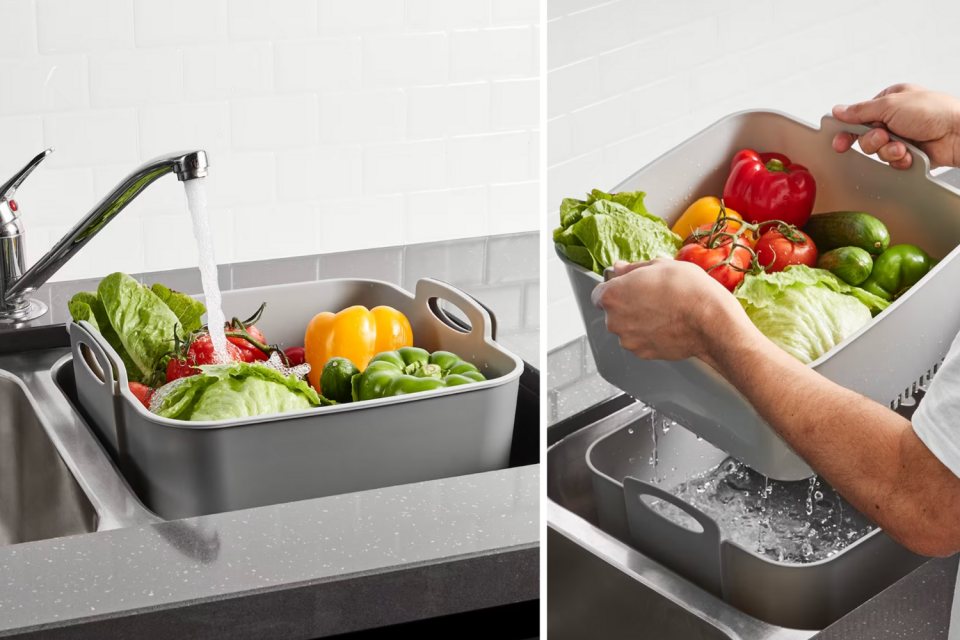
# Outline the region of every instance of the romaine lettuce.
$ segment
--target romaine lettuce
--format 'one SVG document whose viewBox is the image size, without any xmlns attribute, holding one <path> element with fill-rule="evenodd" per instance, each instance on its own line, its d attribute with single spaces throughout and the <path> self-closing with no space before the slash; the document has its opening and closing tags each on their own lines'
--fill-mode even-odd
<svg viewBox="0 0 960 640">
<path fill-rule="evenodd" d="M 173 348 L 175 329 L 181 338 L 185 338 L 187 332 L 180 328 L 180 318 L 155 293 L 128 275 L 121 273 L 114 273 L 103 279 L 98 286 L 98 296 L 104 307 L 109 323 L 114 329 L 127 353 L 144 376 L 153 375 L 164 355 Z"/>
<path fill-rule="evenodd" d="M 794 264 L 781 272 L 774 273 L 748 274 L 734 292 L 751 320 L 770 340 L 802 362 L 811 363 L 871 321 L 872 315 L 885 309 L 890 303 L 859 288 L 849 286 L 828 271 Z"/>
<path fill-rule="evenodd" d="M 586 200 L 565 199 L 560 207 L 561 226 L 554 231 L 554 240 L 559 250 L 569 259 L 600 274 L 617 261 L 638 262 L 659 258 L 673 258 L 683 242 L 679 236 L 671 232 L 663 220 L 647 211 L 643 204 L 644 192 L 627 192 L 610 195 L 594 189 Z"/>
</svg>

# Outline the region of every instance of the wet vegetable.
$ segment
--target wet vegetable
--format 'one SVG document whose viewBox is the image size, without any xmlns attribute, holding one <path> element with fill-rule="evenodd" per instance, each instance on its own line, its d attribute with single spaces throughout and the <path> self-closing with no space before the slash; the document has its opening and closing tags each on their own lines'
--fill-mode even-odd
<svg viewBox="0 0 960 640">
<path fill-rule="evenodd" d="M 738 211 L 745 221 L 755 224 L 773 220 L 778 220 L 801 228 L 811 216 L 816 195 L 816 180 L 804 166 L 791 162 L 787 156 L 777 153 L 758 153 L 748 148 L 737 153 L 732 159 L 730 172 L 723 191 L 723 199 L 726 206 Z"/>
<path fill-rule="evenodd" d="M 370 310 L 360 305 L 347 308 L 337 313 L 323 312 L 315 316 L 307 326 L 304 344 L 306 363 L 311 365 L 309 380 L 318 392 L 322 392 L 321 372 L 329 359 L 335 357 L 347 358 L 362 372 L 376 354 L 413 345 L 413 333 L 409 322 L 403 314 L 391 307 L 381 306 Z"/>
<path fill-rule="evenodd" d="M 892 301 L 899 297 L 922 278 L 936 265 L 936 261 L 917 246 L 906 244 L 892 246 L 875 259 L 871 275 L 859 286 L 864 290 L 885 300 Z"/>
<path fill-rule="evenodd" d="M 352 396 L 354 401 L 362 401 L 426 391 L 482 381 L 486 379 L 473 364 L 463 360 L 451 352 L 438 351 L 431 354 L 422 349 L 409 347 L 379 354 L 371 361 L 366 369 L 352 378 Z"/>
</svg>

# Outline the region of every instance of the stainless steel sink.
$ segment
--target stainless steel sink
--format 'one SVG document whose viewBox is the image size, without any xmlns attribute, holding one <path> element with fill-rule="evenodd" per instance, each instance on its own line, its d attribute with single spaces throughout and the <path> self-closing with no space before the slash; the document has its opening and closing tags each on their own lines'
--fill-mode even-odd
<svg viewBox="0 0 960 640">
<path fill-rule="evenodd" d="M 140 503 L 92 433 L 55 384 L 53 373 L 69 356 L 69 349 L 61 348 L 0 356 L 0 545 L 6 545 L 130 526 L 161 521 Z"/>
<path fill-rule="evenodd" d="M 599 529 L 586 456 L 587 447 L 599 438 L 623 426 L 643 420 L 648 411 L 640 405 L 633 404 L 583 427 L 550 447 L 547 453 L 547 563 L 548 637 L 557 639 L 594 637 L 614 639 L 642 637 L 649 640 L 714 640 L 806 640 L 817 633 L 772 626 L 743 613 Z"/>
<path fill-rule="evenodd" d="M 41 421 L 34 403 L 22 382 L 8 373 L 0 372 L 0 545 L 17 543 L 94 531 L 96 527 L 97 515 L 90 501 L 58 454 Z"/>
</svg>

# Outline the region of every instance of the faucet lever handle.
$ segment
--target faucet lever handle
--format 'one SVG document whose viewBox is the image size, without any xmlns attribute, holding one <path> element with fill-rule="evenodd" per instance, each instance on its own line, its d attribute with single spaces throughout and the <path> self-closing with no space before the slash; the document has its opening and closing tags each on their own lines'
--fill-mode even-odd
<svg viewBox="0 0 960 640">
<path fill-rule="evenodd" d="M 12 199 L 17 189 L 33 171 L 54 149 L 49 148 L 36 156 L 31 160 L 19 171 L 5 183 L 0 188 L 0 200 L 6 201 Z"/>
</svg>

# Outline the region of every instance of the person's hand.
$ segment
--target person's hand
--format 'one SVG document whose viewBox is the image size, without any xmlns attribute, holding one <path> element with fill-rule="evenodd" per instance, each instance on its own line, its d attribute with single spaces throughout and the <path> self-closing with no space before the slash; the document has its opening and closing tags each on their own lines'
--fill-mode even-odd
<svg viewBox="0 0 960 640">
<path fill-rule="evenodd" d="M 875 154 L 896 169 L 908 169 L 914 160 L 902 142 L 891 141 L 888 131 L 915 144 L 926 153 L 934 167 L 960 165 L 960 99 L 946 94 L 934 92 L 912 84 L 897 84 L 886 89 L 871 100 L 851 105 L 838 105 L 833 108 L 834 118 L 849 124 L 863 124 L 878 128 L 859 137 L 860 149 L 867 154 Z M 859 136 L 849 133 L 841 133 L 834 137 L 833 148 L 840 153 L 849 150 Z"/>
<path fill-rule="evenodd" d="M 607 330 L 619 337 L 621 346 L 643 359 L 664 360 L 680 360 L 696 356 L 710 363 L 716 347 L 755 329 L 735 297 L 702 269 L 692 263 L 658 258 L 649 262 L 630 264 L 621 261 L 614 265 L 616 277 L 596 287 L 592 294 L 592 303 L 605 311 Z"/>
</svg>

